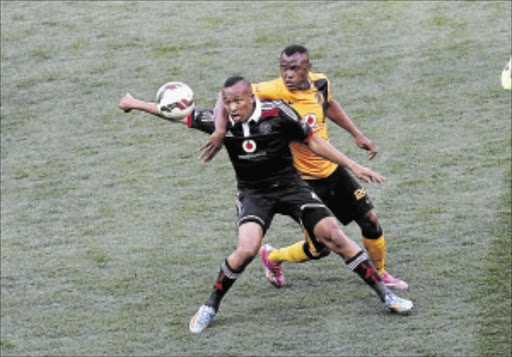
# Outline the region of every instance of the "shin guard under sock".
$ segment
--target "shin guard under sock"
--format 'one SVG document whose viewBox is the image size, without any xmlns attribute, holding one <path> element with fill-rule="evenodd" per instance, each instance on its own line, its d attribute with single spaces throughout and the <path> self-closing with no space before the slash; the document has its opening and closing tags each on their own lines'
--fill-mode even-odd
<svg viewBox="0 0 512 357">
<path fill-rule="evenodd" d="M 304 262 L 310 259 L 306 254 L 304 250 L 304 240 L 283 248 L 277 249 L 272 250 L 269 255 L 269 259 L 274 262 L 280 262 L 284 261 L 289 262 Z"/>
<path fill-rule="evenodd" d="M 386 254 L 386 242 L 385 237 L 386 236 L 382 235 L 376 239 L 363 237 L 362 240 L 363 244 L 367 251 L 371 261 L 380 274 L 384 273 L 385 268 Z"/>
<path fill-rule="evenodd" d="M 208 299 L 205 305 L 213 307 L 217 311 L 218 311 L 221 300 L 234 283 L 236 281 L 243 271 L 234 271 L 229 265 L 227 259 L 226 259 L 221 266 L 217 279 L 210 294 Z"/>
<path fill-rule="evenodd" d="M 370 286 L 374 289 L 379 296 L 382 302 L 384 302 L 387 289 L 382 281 L 382 279 L 377 271 L 373 265 L 369 260 L 367 254 L 362 250 L 354 256 L 348 259 L 346 263 L 350 270 L 354 271 L 356 273 Z"/>
</svg>

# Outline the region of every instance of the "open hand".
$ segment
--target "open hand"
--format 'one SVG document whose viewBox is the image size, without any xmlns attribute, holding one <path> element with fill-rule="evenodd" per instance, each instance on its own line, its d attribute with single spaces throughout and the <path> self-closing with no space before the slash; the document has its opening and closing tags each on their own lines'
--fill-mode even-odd
<svg viewBox="0 0 512 357">
<path fill-rule="evenodd" d="M 205 163 L 211 161 L 222 147 L 224 136 L 223 132 L 216 131 L 212 133 L 207 142 L 200 147 L 199 150 L 201 152 L 198 159 Z"/>
<path fill-rule="evenodd" d="M 385 177 L 378 173 L 370 169 L 360 165 L 356 165 L 356 166 L 352 168 L 352 170 L 355 176 L 360 179 L 368 183 L 372 183 L 374 182 L 381 183 L 386 180 Z"/>
</svg>

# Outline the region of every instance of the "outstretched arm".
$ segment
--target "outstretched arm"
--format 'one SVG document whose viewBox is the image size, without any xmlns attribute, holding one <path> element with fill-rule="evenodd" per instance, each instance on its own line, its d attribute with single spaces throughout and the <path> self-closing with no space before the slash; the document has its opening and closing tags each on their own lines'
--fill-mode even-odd
<svg viewBox="0 0 512 357">
<path fill-rule="evenodd" d="M 148 102 L 138 99 L 134 97 L 130 93 L 126 93 L 124 97 L 120 101 L 118 105 L 120 109 L 125 112 L 129 112 L 132 110 L 137 110 L 145 112 L 156 116 L 160 118 L 165 119 L 165 118 L 161 116 L 157 106 L 155 102 Z M 187 117 L 179 121 L 174 121 L 179 123 L 187 124 Z"/>
<path fill-rule="evenodd" d="M 326 115 L 333 121 L 352 135 L 354 138 L 358 147 L 369 151 L 368 156 L 370 160 L 374 158 L 378 151 L 372 141 L 365 136 L 353 123 L 345 112 L 339 104 L 339 103 L 333 100 L 329 104 L 329 106 Z"/>
<path fill-rule="evenodd" d="M 310 150 L 316 154 L 351 170 L 356 177 L 368 183 L 375 182 L 382 183 L 385 179 L 385 177 L 378 173 L 370 169 L 360 165 L 347 157 L 328 142 L 319 136 L 313 134 L 306 144 Z"/>
<path fill-rule="evenodd" d="M 220 92 L 214 109 L 214 114 L 215 130 L 210 136 L 207 142 L 200 147 L 199 150 L 201 152 L 199 158 L 204 164 L 214 158 L 217 153 L 222 147 L 223 142 L 226 131 L 227 121 L 227 115 L 222 98 Z"/>
</svg>

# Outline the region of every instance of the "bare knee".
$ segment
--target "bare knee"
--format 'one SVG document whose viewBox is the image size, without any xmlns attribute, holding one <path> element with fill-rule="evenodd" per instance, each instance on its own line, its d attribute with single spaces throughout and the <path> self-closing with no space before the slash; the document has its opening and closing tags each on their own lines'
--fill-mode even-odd
<svg viewBox="0 0 512 357">
<path fill-rule="evenodd" d="M 251 259 L 251 260 L 255 257 L 258 252 L 259 247 L 238 247 L 235 252 L 235 253 L 239 258 L 244 260 Z"/>
<path fill-rule="evenodd" d="M 362 249 L 344 233 L 338 225 L 335 219 L 330 220 L 330 217 L 319 222 L 315 228 L 315 234 L 318 240 L 325 245 L 331 250 L 345 259 L 352 256 Z"/>
<path fill-rule="evenodd" d="M 320 221 L 315 227 L 314 231 L 315 235 L 319 241 L 325 245 L 331 250 L 337 252 L 342 249 L 348 238 L 345 234 L 339 227 L 335 219 L 331 217 L 327 217 Z"/>
<path fill-rule="evenodd" d="M 252 261 L 256 255 L 258 250 L 256 249 L 244 247 L 238 247 L 228 258 L 228 262 L 233 270 L 238 271 L 243 271 Z"/>
<path fill-rule="evenodd" d="M 383 233 L 377 216 L 373 210 L 370 210 L 362 216 L 356 219 L 357 224 L 360 226 L 362 233 L 364 237 L 372 239 L 376 239 L 380 237 Z"/>
<path fill-rule="evenodd" d="M 238 246 L 228 259 L 229 264 L 233 269 L 238 270 L 244 269 L 254 258 L 257 254 L 262 241 L 263 231 L 260 225 L 252 222 L 249 222 L 239 227 L 239 237 Z"/>
</svg>

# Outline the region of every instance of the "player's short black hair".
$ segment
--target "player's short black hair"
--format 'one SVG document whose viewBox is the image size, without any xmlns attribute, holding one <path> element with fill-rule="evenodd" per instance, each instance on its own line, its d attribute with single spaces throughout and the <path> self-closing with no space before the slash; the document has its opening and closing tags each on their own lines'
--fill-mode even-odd
<svg viewBox="0 0 512 357">
<path fill-rule="evenodd" d="M 240 82 L 246 82 L 250 87 L 250 83 L 245 77 L 236 75 L 238 76 L 233 76 L 229 77 L 225 82 L 224 81 L 223 88 L 227 88 L 231 87 Z"/>
<path fill-rule="evenodd" d="M 284 48 L 282 52 L 281 51 L 281 55 L 284 54 L 287 56 L 290 56 L 296 53 L 305 54 L 307 54 L 309 57 L 309 53 L 306 47 L 298 44 L 293 44 Z"/>
</svg>

